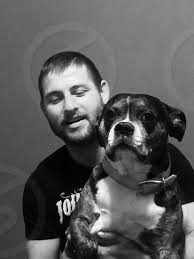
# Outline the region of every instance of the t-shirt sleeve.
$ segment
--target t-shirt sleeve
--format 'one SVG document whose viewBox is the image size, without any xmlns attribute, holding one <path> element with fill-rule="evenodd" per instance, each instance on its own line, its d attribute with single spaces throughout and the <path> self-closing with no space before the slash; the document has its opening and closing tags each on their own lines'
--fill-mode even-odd
<svg viewBox="0 0 194 259">
<path fill-rule="evenodd" d="M 59 232 L 57 222 L 55 216 L 49 207 L 49 205 L 47 197 L 43 189 L 40 184 L 30 178 L 29 178 L 25 185 L 23 195 L 23 212 L 25 227 L 25 235 L 27 239 L 32 240 L 41 240 L 54 238 L 59 237 Z"/>
<path fill-rule="evenodd" d="M 169 151 L 171 159 L 171 163 L 172 167 L 171 172 L 177 175 L 177 179 L 181 190 L 183 194 L 183 203 L 187 203 L 192 202 L 194 201 L 194 171 L 190 163 L 180 151 L 180 150 L 173 145 L 171 144 L 169 144 Z"/>
</svg>

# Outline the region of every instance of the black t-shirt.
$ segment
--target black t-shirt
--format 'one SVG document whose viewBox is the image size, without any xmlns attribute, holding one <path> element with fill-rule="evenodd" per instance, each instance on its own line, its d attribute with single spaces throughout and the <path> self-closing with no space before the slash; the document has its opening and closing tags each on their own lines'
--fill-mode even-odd
<svg viewBox="0 0 194 259">
<path fill-rule="evenodd" d="M 92 168 L 82 166 L 74 161 L 70 156 L 65 146 L 63 146 L 43 161 L 31 175 L 25 185 L 23 197 L 23 212 L 25 224 L 26 238 L 32 240 L 41 240 L 55 238 L 60 238 L 61 244 L 61 250 L 63 250 L 65 241 L 65 231 L 69 224 L 69 217 L 75 206 L 76 201 L 79 199 L 80 192 L 92 172 Z M 178 149 L 169 143 L 169 151 L 171 159 L 172 168 L 171 172 L 176 175 L 180 186 L 184 194 L 185 202 L 186 203 L 194 201 L 194 172 L 190 164 Z"/>
<path fill-rule="evenodd" d="M 32 240 L 42 240 L 60 237 L 61 241 L 61 248 L 63 247 L 65 240 L 65 231 L 69 223 L 69 217 L 74 207 L 76 202 L 79 198 L 81 190 L 92 172 L 92 168 L 86 167 L 76 163 L 69 154 L 65 146 L 63 146 L 40 163 L 36 170 L 31 175 L 25 184 L 23 196 L 23 213 L 24 217 L 26 238 Z"/>
</svg>

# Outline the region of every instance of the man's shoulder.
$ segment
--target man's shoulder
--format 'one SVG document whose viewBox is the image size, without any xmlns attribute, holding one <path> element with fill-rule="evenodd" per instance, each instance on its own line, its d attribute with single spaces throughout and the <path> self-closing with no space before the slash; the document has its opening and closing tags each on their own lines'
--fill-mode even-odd
<svg viewBox="0 0 194 259">
<path fill-rule="evenodd" d="M 28 179 L 26 183 L 26 185 L 35 185 L 37 184 L 42 186 L 46 186 L 50 188 L 56 186 L 61 186 L 61 185 L 69 187 L 69 186 L 78 184 L 86 181 L 88 178 L 91 172 L 91 168 L 87 168 L 79 164 L 73 160 L 68 151 L 65 145 L 64 145 L 51 154 L 43 160 L 31 174 Z"/>
<path fill-rule="evenodd" d="M 193 171 L 192 167 L 190 163 L 183 153 L 175 146 L 173 144 L 169 143 L 168 145 L 168 149 L 170 156 L 172 164 L 173 165 L 175 165 L 177 167 L 191 169 L 189 170 Z"/>
<path fill-rule="evenodd" d="M 68 156 L 68 152 L 66 146 L 62 146 L 62 147 L 58 149 L 51 154 L 39 163 L 35 170 L 31 173 L 27 180 L 26 185 L 34 183 L 38 183 L 45 182 L 45 178 L 49 179 L 49 177 L 50 175 L 58 177 L 61 172 L 65 166 L 66 163 L 67 165 L 69 154 Z"/>
<path fill-rule="evenodd" d="M 184 203 L 193 201 L 194 193 L 193 185 L 194 183 L 194 171 L 190 163 L 180 150 L 178 148 L 171 144 L 170 145 L 169 143 L 168 148 L 170 154 L 171 162 L 171 171 L 172 173 L 177 175 L 177 180 L 181 189 L 184 194 L 184 200 L 183 198 Z"/>
<path fill-rule="evenodd" d="M 37 168 L 42 168 L 42 167 L 54 165 L 54 166 L 58 164 L 59 163 L 63 162 L 62 164 L 66 161 L 68 160 L 69 156 L 68 150 L 67 149 L 65 145 L 61 147 L 52 153 L 42 161 L 40 163 Z"/>
</svg>

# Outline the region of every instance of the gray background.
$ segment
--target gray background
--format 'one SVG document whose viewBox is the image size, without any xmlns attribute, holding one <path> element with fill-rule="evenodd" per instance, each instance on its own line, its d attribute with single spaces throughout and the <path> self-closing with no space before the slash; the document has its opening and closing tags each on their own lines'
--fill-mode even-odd
<svg viewBox="0 0 194 259">
<path fill-rule="evenodd" d="M 49 56 L 64 49 L 72 49 L 79 50 L 91 57 L 99 68 L 104 78 L 109 81 L 114 94 L 120 92 L 129 92 L 148 93 L 161 98 L 168 103 L 184 110 L 188 121 L 186 134 L 181 144 L 172 140 L 183 152 L 194 167 L 193 157 L 194 149 L 193 141 L 194 77 L 194 4 L 193 0 L 68 0 L 49 1 L 45 0 L 1 0 L 0 7 L 0 85 L 1 89 L 0 96 L 0 141 L 1 145 L 0 156 L 0 258 L 26 258 L 23 250 L 24 230 L 21 208 L 21 202 L 23 187 L 26 178 L 41 160 L 62 144 L 62 143 L 53 136 L 39 108 L 39 97 L 37 91 L 37 76 L 41 63 Z"/>
</svg>

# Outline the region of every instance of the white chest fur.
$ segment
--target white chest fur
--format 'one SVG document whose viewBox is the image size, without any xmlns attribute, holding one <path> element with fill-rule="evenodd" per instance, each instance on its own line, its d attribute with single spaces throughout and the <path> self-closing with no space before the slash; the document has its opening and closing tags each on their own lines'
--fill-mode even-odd
<svg viewBox="0 0 194 259">
<path fill-rule="evenodd" d="M 97 220 L 92 227 L 91 232 L 95 233 L 102 230 L 107 231 L 114 231 L 128 238 L 135 240 L 139 234 L 144 228 L 149 229 L 155 228 L 158 222 L 165 210 L 165 208 L 157 206 L 154 201 L 154 195 L 141 196 L 137 196 L 135 191 L 130 190 L 114 181 L 111 177 L 107 177 L 97 182 L 96 205 L 95 211 L 101 214 Z"/>
</svg>

